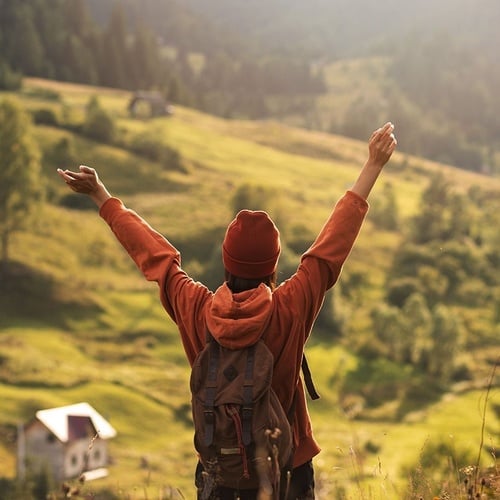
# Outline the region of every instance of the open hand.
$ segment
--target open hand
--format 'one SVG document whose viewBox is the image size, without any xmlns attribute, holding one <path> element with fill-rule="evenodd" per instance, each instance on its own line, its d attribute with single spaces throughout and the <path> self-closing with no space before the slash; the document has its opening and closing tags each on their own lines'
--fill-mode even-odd
<svg viewBox="0 0 500 500">
<path fill-rule="evenodd" d="M 79 168 L 79 172 L 75 172 L 65 169 L 67 170 L 58 169 L 57 171 L 60 176 L 73 191 L 84 194 L 94 194 L 100 187 L 100 182 L 96 171 L 92 168 L 82 165 Z"/>
<path fill-rule="evenodd" d="M 79 168 L 79 172 L 68 170 L 57 169 L 58 174 L 73 191 L 88 195 L 99 207 L 111 196 L 104 185 L 100 180 L 95 169 L 82 165 Z"/>
<path fill-rule="evenodd" d="M 369 140 L 369 160 L 374 164 L 382 168 L 387 163 L 395 149 L 397 144 L 397 141 L 394 135 L 394 126 L 391 122 L 387 122 L 385 125 L 373 132 Z"/>
</svg>

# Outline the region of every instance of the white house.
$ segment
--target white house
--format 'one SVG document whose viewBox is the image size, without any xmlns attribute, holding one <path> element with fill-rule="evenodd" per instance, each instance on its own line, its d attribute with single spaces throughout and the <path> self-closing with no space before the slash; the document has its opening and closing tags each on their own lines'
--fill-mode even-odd
<svg viewBox="0 0 500 500">
<path fill-rule="evenodd" d="M 18 449 L 17 472 L 20 479 L 24 478 L 28 470 L 34 472 L 44 469 L 51 473 L 55 481 L 59 481 L 79 477 L 83 474 L 86 481 L 107 475 L 106 467 L 109 462 L 107 440 L 116 436 L 116 430 L 94 408 L 87 403 L 83 402 L 77 404 L 38 411 L 35 418 L 27 424 L 20 426 L 18 437 Z"/>
</svg>

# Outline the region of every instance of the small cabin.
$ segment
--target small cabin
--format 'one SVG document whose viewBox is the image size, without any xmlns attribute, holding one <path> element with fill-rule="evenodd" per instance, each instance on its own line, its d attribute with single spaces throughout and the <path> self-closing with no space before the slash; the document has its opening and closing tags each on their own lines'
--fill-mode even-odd
<svg viewBox="0 0 500 500">
<path fill-rule="evenodd" d="M 28 423 L 20 426 L 18 436 L 18 478 L 23 479 L 29 472 L 34 473 L 42 471 L 49 473 L 56 482 L 83 476 L 86 481 L 107 476 L 108 472 L 106 467 L 109 463 L 108 440 L 116 436 L 116 431 L 105 418 L 86 402 L 71 405 L 37 411 L 34 419 Z"/>
<path fill-rule="evenodd" d="M 149 91 L 136 91 L 133 95 L 129 103 L 128 108 L 131 117 L 142 118 L 164 116 L 169 116 L 173 114 L 173 107 L 169 105 L 159 92 Z"/>
</svg>

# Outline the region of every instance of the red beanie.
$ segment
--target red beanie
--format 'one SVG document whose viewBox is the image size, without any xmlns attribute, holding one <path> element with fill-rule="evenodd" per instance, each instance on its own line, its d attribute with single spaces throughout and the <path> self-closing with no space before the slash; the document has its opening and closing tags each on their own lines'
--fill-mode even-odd
<svg viewBox="0 0 500 500">
<path fill-rule="evenodd" d="M 280 239 L 279 232 L 275 225 L 266 212 L 258 211 L 242 210 L 228 226 L 223 244 L 223 261 L 225 269 L 235 276 L 248 279 L 262 278 L 271 275 L 276 269 L 280 251 Z"/>
</svg>

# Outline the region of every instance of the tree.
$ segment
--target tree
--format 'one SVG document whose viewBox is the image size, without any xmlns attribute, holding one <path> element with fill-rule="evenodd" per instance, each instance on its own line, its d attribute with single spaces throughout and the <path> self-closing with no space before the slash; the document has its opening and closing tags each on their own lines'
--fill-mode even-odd
<svg viewBox="0 0 500 500">
<path fill-rule="evenodd" d="M 430 351 L 432 344 L 432 340 L 431 335 L 433 326 L 431 313 L 428 308 L 424 297 L 420 293 L 415 293 L 407 299 L 403 308 L 403 333 L 405 350 L 403 360 L 416 364 L 422 362 L 422 353 Z"/>
<path fill-rule="evenodd" d="M 428 186 L 422 195 L 421 202 L 421 207 L 419 213 L 413 218 L 412 237 L 413 242 L 419 244 L 424 244 L 434 240 L 442 240 L 446 238 L 447 234 L 448 224 L 446 218 L 446 209 L 450 195 L 450 189 L 449 184 L 442 173 L 439 172 L 433 175 Z"/>
<path fill-rule="evenodd" d="M 373 201 L 371 211 L 371 217 L 374 223 L 378 225 L 380 228 L 392 231 L 398 230 L 399 224 L 399 212 L 394 188 L 392 183 L 385 183 L 383 187 L 383 192 L 381 196 Z"/>
<path fill-rule="evenodd" d="M 384 355 L 394 361 L 401 363 L 408 361 L 405 357 L 405 353 L 409 350 L 407 347 L 408 340 L 404 336 L 402 323 L 403 319 L 399 309 L 393 306 L 382 303 L 374 308 L 371 312 L 371 316 L 374 336 L 379 340 L 385 350 Z"/>
<path fill-rule="evenodd" d="M 111 15 L 106 28 L 99 38 L 99 47 L 96 56 L 99 72 L 99 81 L 105 86 L 127 88 L 127 73 L 128 55 L 126 39 L 126 19 L 122 4 L 116 3 L 113 8 Z"/>
<path fill-rule="evenodd" d="M 21 87 L 22 81 L 22 74 L 12 70 L 8 63 L 0 59 L 0 89 L 9 90 L 17 90 Z"/>
<path fill-rule="evenodd" d="M 112 143 L 116 133 L 116 127 L 112 117 L 100 104 L 98 97 L 94 96 L 89 99 L 87 106 L 86 118 L 83 127 L 83 133 L 94 140 L 105 143 Z"/>
<path fill-rule="evenodd" d="M 13 23 L 8 31 L 8 38 L 4 36 L 5 51 L 6 59 L 13 69 L 31 75 L 40 75 L 41 65 L 45 58 L 44 49 L 37 30 L 34 23 L 34 10 L 32 6 L 24 2 L 21 6 L 14 8 L 11 14 L 11 22 Z"/>
<path fill-rule="evenodd" d="M 39 201 L 42 192 L 39 180 L 40 162 L 40 156 L 38 148 L 31 135 L 31 124 L 29 116 L 14 99 L 6 99 L 0 103 L 0 250 L 0 275 L 6 268 L 9 256 L 9 242 L 11 233 L 21 228 Z"/>
<path fill-rule="evenodd" d="M 146 89 L 153 88 L 155 84 L 159 81 L 170 79 L 170 75 L 165 72 L 166 61 L 161 61 L 159 57 L 158 47 L 153 33 L 149 30 L 142 23 L 138 23 L 136 27 L 130 52 L 130 66 L 129 77 L 131 80 L 131 87 Z M 160 78 L 160 71 L 163 71 L 162 78 Z"/>
<path fill-rule="evenodd" d="M 433 315 L 433 329 L 432 333 L 433 343 L 432 349 L 428 351 L 428 369 L 429 373 L 442 382 L 446 383 L 450 381 L 452 377 L 458 353 L 463 345 L 464 332 L 462 322 L 452 310 L 442 305 L 438 305 L 434 308 Z"/>
</svg>

